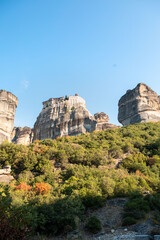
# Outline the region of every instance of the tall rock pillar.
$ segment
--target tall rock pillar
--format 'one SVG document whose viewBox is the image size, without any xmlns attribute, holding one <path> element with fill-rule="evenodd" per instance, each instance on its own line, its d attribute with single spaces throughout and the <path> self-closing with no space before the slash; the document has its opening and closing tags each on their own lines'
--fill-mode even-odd
<svg viewBox="0 0 160 240">
<path fill-rule="evenodd" d="M 16 96 L 15 96 L 11 93 L 4 90 L 0 90 L 0 144 L 5 140 L 11 141 L 11 134 L 13 129 L 15 113 L 17 105 L 18 105 L 18 100 Z"/>
<path fill-rule="evenodd" d="M 130 90 L 127 91 L 125 95 L 123 95 L 119 101 L 119 109 L 118 118 L 119 122 L 123 124 L 125 126 L 131 124 L 133 124 L 143 122 L 147 122 L 151 121 L 156 122 L 160 121 L 160 96 L 149 87 L 146 84 L 140 83 L 134 89 Z"/>
</svg>

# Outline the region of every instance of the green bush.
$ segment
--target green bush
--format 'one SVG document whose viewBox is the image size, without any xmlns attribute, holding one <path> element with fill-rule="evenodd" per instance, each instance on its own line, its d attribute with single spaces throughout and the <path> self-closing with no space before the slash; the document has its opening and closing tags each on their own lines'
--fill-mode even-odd
<svg viewBox="0 0 160 240">
<path fill-rule="evenodd" d="M 132 217 L 128 216 L 124 218 L 122 224 L 124 226 L 132 225 L 136 223 L 136 219 L 135 219 Z"/>
<path fill-rule="evenodd" d="M 56 234 L 63 233 L 69 231 L 71 231 L 77 228 L 77 218 L 82 219 L 84 212 L 84 207 L 80 199 L 72 198 L 63 198 L 65 199 L 60 199 L 51 204 L 42 204 L 37 208 L 38 214 L 38 222 L 36 231 L 42 234 L 48 234 L 46 235 L 52 234 Z"/>
<path fill-rule="evenodd" d="M 32 206 L 28 204 L 17 207 L 12 205 L 12 200 L 9 192 L 9 188 L 5 187 L 3 191 L 0 192 L 0 239 L 3 240 L 25 240 L 32 233 L 33 233 L 36 227 L 37 218 L 37 214 L 35 210 Z"/>
<path fill-rule="evenodd" d="M 135 222 L 136 221 L 140 219 L 144 219 L 146 215 L 147 211 L 148 213 L 150 209 L 150 204 L 144 196 L 138 193 L 134 193 L 136 194 L 132 194 L 130 198 L 126 204 L 125 204 L 124 208 L 123 219 L 124 225 L 126 224 L 130 225 L 133 224 L 132 222 L 133 218 Z"/>
<path fill-rule="evenodd" d="M 82 201 L 84 205 L 86 208 L 90 208 L 97 209 L 103 206 L 104 204 L 104 198 L 101 196 L 99 196 L 93 193 L 94 194 L 89 193 L 91 194 L 86 194 L 83 198 L 82 196 Z"/>
<path fill-rule="evenodd" d="M 87 230 L 92 233 L 95 234 L 101 231 L 102 229 L 101 221 L 95 216 L 93 216 L 89 218 L 87 223 L 86 226 Z"/>
</svg>

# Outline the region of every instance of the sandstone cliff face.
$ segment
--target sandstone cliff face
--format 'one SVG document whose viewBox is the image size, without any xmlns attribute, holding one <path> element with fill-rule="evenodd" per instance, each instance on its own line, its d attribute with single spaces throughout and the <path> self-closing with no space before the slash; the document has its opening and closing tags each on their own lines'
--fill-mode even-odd
<svg viewBox="0 0 160 240">
<path fill-rule="evenodd" d="M 141 122 L 147 122 L 151 121 L 156 122 L 160 120 L 160 96 L 157 95 L 151 88 L 146 85 L 142 83 L 140 83 L 132 90 L 128 90 L 125 95 L 120 98 L 119 103 L 119 109 L 118 118 L 119 122 L 125 125 L 133 124 Z"/>
<path fill-rule="evenodd" d="M 0 144 L 5 140 L 11 141 L 11 135 L 13 127 L 15 114 L 16 109 L 18 102 L 18 98 L 11 93 L 4 90 L 0 90 Z"/>
<path fill-rule="evenodd" d="M 76 94 L 75 96 L 70 96 L 66 99 L 62 98 L 52 98 L 47 101 L 43 102 L 43 108 L 41 112 L 38 117 L 33 129 L 34 133 L 34 140 L 37 139 L 41 140 L 43 139 L 50 138 L 54 139 L 59 136 L 73 136 L 88 132 L 92 132 L 95 130 L 100 130 L 105 129 L 104 124 L 108 123 L 108 116 L 103 113 L 98 113 L 94 118 L 88 110 L 87 111 L 85 100 Z"/>
<path fill-rule="evenodd" d="M 28 144 L 32 143 L 33 139 L 33 132 L 31 128 L 27 127 L 22 128 L 20 127 L 14 127 L 13 131 L 12 132 L 12 142 L 16 144 L 30 145 Z"/>
</svg>

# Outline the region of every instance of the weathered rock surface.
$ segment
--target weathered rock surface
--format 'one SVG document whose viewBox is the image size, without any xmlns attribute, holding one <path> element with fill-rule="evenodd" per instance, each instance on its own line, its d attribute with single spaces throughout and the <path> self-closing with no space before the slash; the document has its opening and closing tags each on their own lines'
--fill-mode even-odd
<svg viewBox="0 0 160 240">
<path fill-rule="evenodd" d="M 51 138 L 53 139 L 59 136 L 61 137 L 64 136 L 76 135 L 87 132 L 91 132 L 95 129 L 96 123 L 93 116 L 90 113 L 86 108 L 86 104 L 84 99 L 78 96 L 71 96 L 67 99 L 64 99 L 64 97 L 58 98 L 52 98 L 47 101 L 43 102 L 43 108 L 34 126 L 34 139 L 39 139 L 39 140 L 47 138 Z"/>
<path fill-rule="evenodd" d="M 125 95 L 120 98 L 119 103 L 119 109 L 118 118 L 119 122 L 123 124 L 124 125 L 134 124 L 136 123 L 153 121 L 154 122 L 160 121 L 160 96 L 156 93 L 149 87 L 143 83 L 139 83 L 133 90 L 128 90 Z"/>
<path fill-rule="evenodd" d="M 14 180 L 13 176 L 10 175 L 11 171 L 11 167 L 8 165 L 6 166 L 2 169 L 0 169 L 0 183 L 5 182 L 3 183 L 8 183 L 12 181 L 13 180 Z"/>
<path fill-rule="evenodd" d="M 15 112 L 18 102 L 18 100 L 16 96 L 15 96 L 11 93 L 4 90 L 0 90 L 0 144 L 5 140 L 11 141 L 11 135 L 14 123 Z"/>
<path fill-rule="evenodd" d="M 89 111 L 87 110 L 85 100 L 77 94 L 74 96 L 70 96 L 65 99 L 64 97 L 58 98 L 52 98 L 47 101 L 43 102 L 43 108 L 41 112 L 38 117 L 33 129 L 34 133 L 34 139 L 38 139 L 41 140 L 46 138 L 50 138 L 54 139 L 59 136 L 72 136 L 77 135 L 88 132 L 92 132 L 95 130 L 101 130 L 105 128 L 103 125 L 108 124 L 108 116 L 103 113 L 98 113 L 93 117 Z"/>
<path fill-rule="evenodd" d="M 33 137 L 33 132 L 31 128 L 27 127 L 22 128 L 20 127 L 14 127 L 13 131 L 12 132 L 12 142 L 16 144 L 30 145 L 28 144 L 32 143 Z"/>
<path fill-rule="evenodd" d="M 117 126 L 113 124 L 109 123 L 109 119 L 108 115 L 103 112 L 99 113 L 94 114 L 94 116 L 97 122 L 96 127 L 96 129 L 94 130 L 99 131 L 107 129 L 117 128 Z"/>
<path fill-rule="evenodd" d="M 97 122 L 106 123 L 110 120 L 109 119 L 108 115 L 103 112 L 99 113 L 94 114 L 94 116 L 97 121 Z"/>
</svg>

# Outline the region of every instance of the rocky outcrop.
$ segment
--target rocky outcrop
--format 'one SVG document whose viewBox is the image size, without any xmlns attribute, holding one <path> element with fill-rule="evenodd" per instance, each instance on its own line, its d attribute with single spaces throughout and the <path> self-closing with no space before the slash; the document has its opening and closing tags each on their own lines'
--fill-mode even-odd
<svg viewBox="0 0 160 240">
<path fill-rule="evenodd" d="M 2 169 L 0 169 L 0 183 L 5 182 L 3 183 L 8 183 L 12 181 L 13 180 L 14 180 L 13 176 L 10 175 L 11 171 L 11 167 L 8 165 L 6 166 Z"/>
<path fill-rule="evenodd" d="M 119 109 L 118 118 L 119 122 L 123 124 L 124 125 L 134 124 L 136 123 L 153 121 L 154 122 L 160 121 L 160 96 L 157 95 L 151 88 L 146 85 L 142 83 L 140 83 L 132 90 L 128 90 L 125 95 L 120 98 L 119 103 Z"/>
<path fill-rule="evenodd" d="M 11 141 L 11 135 L 13 128 L 14 122 L 15 112 L 18 102 L 18 101 L 17 97 L 13 95 L 13 94 L 4 90 L 0 90 L 0 144 L 5 140 Z"/>
<path fill-rule="evenodd" d="M 27 127 L 21 128 L 22 127 L 15 128 L 13 129 L 15 113 L 17 105 L 18 105 L 18 100 L 16 96 L 15 96 L 11 93 L 4 90 L 0 90 L 0 144 L 5 140 L 11 141 L 17 144 L 22 144 L 27 145 L 31 143 L 33 139 L 33 133 L 31 129 L 32 128 Z"/>
<path fill-rule="evenodd" d="M 95 114 L 94 115 L 94 116 L 98 123 L 99 122 L 104 123 L 105 122 L 106 124 L 109 120 L 109 119 L 108 115 L 103 112 L 99 113 L 99 112 Z"/>
<path fill-rule="evenodd" d="M 30 145 L 28 144 L 32 143 L 33 139 L 33 132 L 31 128 L 27 127 L 22 128 L 20 127 L 15 127 L 12 132 L 12 142 L 16 144 Z"/>
<path fill-rule="evenodd" d="M 103 112 L 99 113 L 94 114 L 94 116 L 96 120 L 97 124 L 96 122 L 96 129 L 94 130 L 98 131 L 101 131 L 107 129 L 117 128 L 117 126 L 113 124 L 109 123 L 109 119 L 108 115 Z"/>
<path fill-rule="evenodd" d="M 43 108 L 41 112 L 38 117 L 33 129 L 34 133 L 34 139 L 38 139 L 41 140 L 46 138 L 50 138 L 54 139 L 59 136 L 73 136 L 88 132 L 92 132 L 95 130 L 101 130 L 105 128 L 105 126 L 108 122 L 108 116 L 103 113 L 98 113 L 94 116 L 87 110 L 85 100 L 77 94 L 75 96 L 71 96 L 64 98 L 65 97 L 57 98 L 52 98 L 47 101 L 43 102 Z"/>
</svg>

